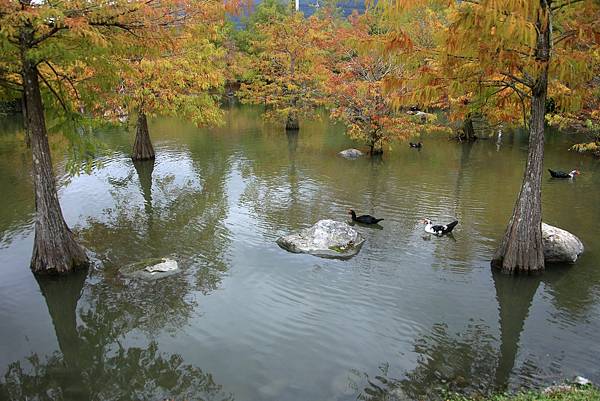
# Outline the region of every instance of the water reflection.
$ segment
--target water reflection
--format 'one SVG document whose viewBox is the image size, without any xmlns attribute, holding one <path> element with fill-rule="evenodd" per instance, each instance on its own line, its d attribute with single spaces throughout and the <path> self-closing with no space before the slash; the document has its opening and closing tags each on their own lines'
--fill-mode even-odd
<svg viewBox="0 0 600 401">
<path fill-rule="evenodd" d="M 152 173 L 154 169 L 155 159 L 150 159 L 152 160 L 132 161 L 137 174 L 144 199 L 144 205 L 145 211 L 149 220 L 152 213 Z"/>
<path fill-rule="evenodd" d="M 540 276 L 525 276 L 521 275 L 516 277 L 507 276 L 497 272 L 493 272 L 493 279 L 496 292 L 496 297 L 499 306 L 500 340 L 500 356 L 496 373 L 496 386 L 500 389 L 505 389 L 509 382 L 510 376 L 515 366 L 515 362 L 518 354 L 520 339 L 534 296 L 540 284 Z"/>
<path fill-rule="evenodd" d="M 80 315 L 81 325 L 77 326 L 77 305 L 82 293 L 86 275 L 80 272 L 69 277 L 57 279 L 45 277 L 39 278 L 38 282 L 54 326 L 60 352 L 56 352 L 43 360 L 36 354 L 29 355 L 26 362 L 16 361 L 10 365 L 0 384 L 0 398 L 4 400 L 126 400 L 141 399 L 148 400 L 171 399 L 202 400 L 233 400 L 233 395 L 226 393 L 211 375 L 194 366 L 185 363 L 181 355 L 160 353 L 157 342 L 151 341 L 143 346 L 128 346 L 126 336 L 127 328 L 122 319 L 114 319 L 116 308 L 112 305 L 105 303 L 106 299 L 97 299 Z"/>
<path fill-rule="evenodd" d="M 443 400 L 447 392 L 459 393 L 472 396 L 487 395 L 491 393 L 512 390 L 511 381 L 517 371 L 518 377 L 541 378 L 547 382 L 562 376 L 553 377 L 541 369 L 536 360 L 524 355 L 520 364 L 517 364 L 525 324 L 528 319 L 533 302 L 541 283 L 551 286 L 561 282 L 560 277 L 565 277 L 565 270 L 547 275 L 527 276 L 509 276 L 496 272 L 492 275 L 498 306 L 500 335 L 498 340 L 492 333 L 492 328 L 481 322 L 471 321 L 463 331 L 453 334 L 446 323 L 435 324 L 429 331 L 414 342 L 414 353 L 418 355 L 416 367 L 399 378 L 389 376 L 390 364 L 386 362 L 379 367 L 379 374 L 372 376 L 366 373 L 353 371 L 354 385 L 359 392 L 358 399 L 371 401 L 382 400 L 407 400 L 418 399 Z M 562 360 L 561 355 L 555 355 L 556 364 Z M 528 384 L 535 387 L 535 382 Z"/>
<path fill-rule="evenodd" d="M 414 352 L 419 355 L 414 369 L 406 373 L 403 378 L 397 379 L 389 376 L 389 363 L 381 364 L 379 374 L 373 376 L 363 373 L 354 372 L 355 384 L 360 388 L 360 381 L 365 383 L 359 392 L 358 399 L 368 401 L 429 399 L 430 400 L 443 400 L 446 392 L 458 392 L 471 395 L 486 394 L 493 391 L 494 375 L 494 367 L 496 359 L 495 340 L 489 333 L 491 329 L 481 322 L 470 322 L 464 331 L 454 334 L 445 323 L 435 324 L 428 333 L 414 341 Z"/>
<path fill-rule="evenodd" d="M 38 380 L 40 395 L 46 386 L 68 392 L 78 399 L 101 392 L 95 373 L 105 382 L 107 399 L 133 398 L 145 374 L 151 384 L 165 380 L 160 370 L 182 366 L 182 383 L 212 372 L 223 387 L 215 398 L 234 393 L 239 400 L 283 400 L 376 398 L 405 398 L 447 389 L 478 393 L 484 385 L 499 389 L 541 385 L 579 373 L 597 380 L 597 333 L 600 329 L 600 271 L 597 267 L 599 202 L 597 162 L 566 152 L 566 135 L 548 142 L 546 153 L 549 166 L 584 162 L 586 173 L 574 183 L 544 181 L 544 217 L 550 223 L 578 233 L 587 247 L 577 267 L 551 269 L 541 276 L 522 281 L 491 274 L 488 261 L 504 229 L 521 182 L 527 139 L 506 132 L 499 153 L 492 140 L 463 145 L 432 136 L 420 153 L 400 143 L 380 159 L 344 160 L 336 153 L 353 145 L 338 128 L 325 120 L 307 123 L 303 131 L 291 134 L 264 124 L 256 108 L 230 109 L 227 127 L 204 131 L 174 120 L 161 119 L 151 122 L 158 157 L 155 163 L 132 164 L 128 156 L 130 137 L 121 132 L 98 132 L 114 151 L 92 174 L 59 181 L 61 202 L 68 222 L 93 255 L 96 265 L 82 284 L 53 290 L 51 283 L 37 283 L 26 268 L 32 241 L 31 214 L 33 208 L 27 154 L 14 151 L 18 133 L 0 134 L 0 184 L 5 189 L 0 210 L 0 266 L 4 275 L 0 283 L 0 335 L 0 375 L 11 369 L 0 394 L 18 394 L 18 375 L 32 388 L 36 365 L 45 381 Z M 346 220 L 348 207 L 383 218 L 384 231 L 355 226 L 367 239 L 359 256 L 344 262 L 288 254 L 273 243 L 277 236 L 307 226 L 324 217 Z M 183 270 L 177 274 L 152 283 L 131 279 L 119 275 L 119 267 L 153 256 L 175 256 Z M 456 217 L 460 222 L 453 237 L 423 239 L 423 227 L 415 223 L 426 216 L 442 223 Z M 58 325 L 60 309 L 50 298 L 63 291 L 62 304 L 77 311 Z M 346 388 L 350 369 L 367 373 L 372 387 L 362 373 L 353 376 L 357 391 Z M 167 395 L 166 385 L 144 393 L 148 397 Z M 139 369 L 137 378 L 131 366 L 146 362 L 153 370 Z M 62 376 L 72 375 L 79 384 L 70 389 Z M 131 393 L 119 377 L 133 381 Z"/>
</svg>

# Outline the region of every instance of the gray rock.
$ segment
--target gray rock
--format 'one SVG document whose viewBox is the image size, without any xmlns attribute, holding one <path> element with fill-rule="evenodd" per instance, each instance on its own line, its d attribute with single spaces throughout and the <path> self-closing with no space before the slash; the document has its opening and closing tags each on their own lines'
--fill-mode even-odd
<svg viewBox="0 0 600 401">
<path fill-rule="evenodd" d="M 357 149 L 351 148 L 352 149 L 347 149 L 340 152 L 338 154 L 343 157 L 349 159 L 354 159 L 360 157 L 364 155 L 361 151 Z"/>
<path fill-rule="evenodd" d="M 562 262 L 573 263 L 577 260 L 579 255 L 583 253 L 584 247 L 581 241 L 576 236 L 565 230 L 543 223 L 542 224 L 542 240 L 543 244 L 545 261 L 551 263 Z"/>
<path fill-rule="evenodd" d="M 290 252 L 297 253 L 306 253 L 320 257 L 329 258 L 347 259 L 355 255 L 359 252 L 364 240 L 360 234 L 346 223 L 332 220 L 320 220 L 314 225 L 297 233 L 281 237 L 277 240 L 277 244 L 282 248 Z"/>
<path fill-rule="evenodd" d="M 576 376 L 573 381 L 574 384 L 581 385 L 583 386 L 592 384 L 592 382 L 588 379 L 584 377 L 580 376 Z"/>
<path fill-rule="evenodd" d="M 119 269 L 119 272 L 126 277 L 135 277 L 149 280 L 153 280 L 169 276 L 179 271 L 178 263 L 175 260 L 167 258 L 150 258 L 123 267 Z"/>
</svg>

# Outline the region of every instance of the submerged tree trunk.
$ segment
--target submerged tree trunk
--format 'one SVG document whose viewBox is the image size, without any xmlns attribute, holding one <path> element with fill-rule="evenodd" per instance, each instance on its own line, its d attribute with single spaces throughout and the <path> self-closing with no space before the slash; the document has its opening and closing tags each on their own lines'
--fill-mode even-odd
<svg viewBox="0 0 600 401">
<path fill-rule="evenodd" d="M 138 115 L 136 134 L 135 140 L 132 153 L 132 160 L 150 160 L 155 158 L 155 152 L 150 138 L 146 116 L 144 112 L 140 111 Z"/>
<path fill-rule="evenodd" d="M 379 130 L 375 130 L 377 131 L 371 131 L 370 136 L 369 134 L 370 139 L 369 144 L 369 154 L 372 156 L 381 156 L 383 153 L 383 146 L 381 134 L 380 134 Z"/>
<path fill-rule="evenodd" d="M 49 145 L 39 84 L 37 67 L 27 57 L 24 51 L 22 58 L 23 68 L 22 72 L 25 97 L 25 122 L 30 138 L 32 154 L 36 212 L 34 248 L 31 263 L 31 268 L 34 273 L 65 273 L 89 263 L 84 250 L 76 241 L 73 234 L 64 220 L 57 195 L 55 179 L 53 173 Z"/>
<path fill-rule="evenodd" d="M 290 111 L 287 116 L 285 129 L 288 131 L 295 131 L 299 130 L 299 122 L 297 114 L 295 111 Z"/>
<path fill-rule="evenodd" d="M 462 141 L 462 140 L 469 141 L 473 141 L 476 139 L 475 130 L 473 125 L 473 121 L 470 115 L 468 115 L 465 119 L 463 123 L 462 129 L 462 133 L 459 133 L 458 139 Z"/>
<path fill-rule="evenodd" d="M 523 182 L 509 223 L 501 243 L 492 260 L 491 265 L 507 273 L 529 272 L 538 272 L 544 270 L 544 259 L 541 226 L 542 218 L 541 185 L 543 172 L 544 144 L 544 130 L 548 77 L 548 65 L 550 57 L 550 43 L 551 33 L 550 10 L 545 6 L 545 13 L 539 17 L 537 22 L 538 34 L 536 49 L 536 60 L 544 64 L 535 83 L 532 88 L 531 115 L 529 134 L 528 154 Z"/>
</svg>

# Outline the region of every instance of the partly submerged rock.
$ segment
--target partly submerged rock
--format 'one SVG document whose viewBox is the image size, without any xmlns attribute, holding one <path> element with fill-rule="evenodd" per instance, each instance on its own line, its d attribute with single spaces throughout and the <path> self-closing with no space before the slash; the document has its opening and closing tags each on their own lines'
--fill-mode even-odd
<svg viewBox="0 0 600 401">
<path fill-rule="evenodd" d="M 350 159 L 354 159 L 360 157 L 364 155 L 364 153 L 357 149 L 351 148 L 352 149 L 347 149 L 340 152 L 337 154 L 345 158 Z"/>
<path fill-rule="evenodd" d="M 294 253 L 306 253 L 320 257 L 346 259 L 355 255 L 359 252 L 364 240 L 360 234 L 346 223 L 332 220 L 320 220 L 314 225 L 295 234 L 292 234 L 278 238 L 277 243 L 281 248 Z"/>
<path fill-rule="evenodd" d="M 125 276 L 136 277 L 152 280 L 169 276 L 179 271 L 178 263 L 175 260 L 167 258 L 150 258 L 123 267 L 118 271 Z"/>
<path fill-rule="evenodd" d="M 583 386 L 590 385 L 593 383 L 588 379 L 584 377 L 580 376 L 577 376 L 573 379 L 573 383 L 579 385 Z"/>
<path fill-rule="evenodd" d="M 576 236 L 565 230 L 543 223 L 542 224 L 542 240 L 543 244 L 545 261 L 552 263 L 573 263 L 578 259 L 579 255 L 583 253 L 584 247 L 581 241 Z"/>
</svg>

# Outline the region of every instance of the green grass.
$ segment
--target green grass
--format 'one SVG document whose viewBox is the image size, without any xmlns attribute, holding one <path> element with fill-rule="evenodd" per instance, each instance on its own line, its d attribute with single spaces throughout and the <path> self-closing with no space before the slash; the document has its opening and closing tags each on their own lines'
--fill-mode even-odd
<svg viewBox="0 0 600 401">
<path fill-rule="evenodd" d="M 449 401 L 600 401 L 600 390 L 591 386 L 585 386 L 581 387 L 573 387 L 568 390 L 558 390 L 545 394 L 541 392 L 526 392 L 515 395 L 500 395 L 484 398 L 468 398 L 461 396 L 451 396 L 446 399 Z"/>
</svg>

